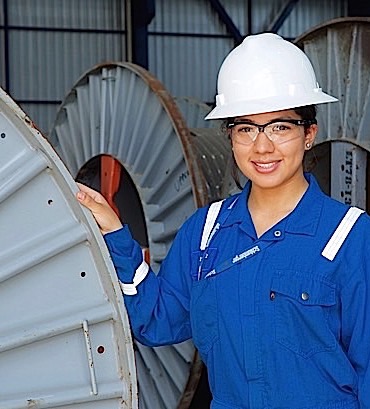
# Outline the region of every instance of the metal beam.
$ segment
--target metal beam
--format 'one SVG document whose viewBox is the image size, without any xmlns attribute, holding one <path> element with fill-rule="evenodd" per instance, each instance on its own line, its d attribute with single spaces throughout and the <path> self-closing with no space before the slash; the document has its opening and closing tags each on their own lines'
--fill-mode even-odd
<svg viewBox="0 0 370 409">
<path fill-rule="evenodd" d="M 370 15 L 370 5 L 368 1 L 358 0 L 352 0 L 348 2 L 348 16 L 351 17 L 369 17 Z"/>
<path fill-rule="evenodd" d="M 129 60 L 130 61 L 143 67 L 144 68 L 148 69 L 148 26 L 154 17 L 155 15 L 155 0 L 136 0 L 134 1 L 128 0 L 126 6 L 126 22 L 128 29 L 128 41 L 127 48 Z"/>
<path fill-rule="evenodd" d="M 274 20 L 269 26 L 267 30 L 267 31 L 275 33 L 277 33 L 283 24 L 290 14 L 296 4 L 300 0 L 288 0 L 284 6 L 281 9 Z"/>
<path fill-rule="evenodd" d="M 212 7 L 216 12 L 223 23 L 224 23 L 227 30 L 232 36 L 236 44 L 240 44 L 242 41 L 243 37 L 239 30 L 234 23 L 225 9 L 222 5 L 219 0 L 209 0 L 210 3 Z"/>
</svg>

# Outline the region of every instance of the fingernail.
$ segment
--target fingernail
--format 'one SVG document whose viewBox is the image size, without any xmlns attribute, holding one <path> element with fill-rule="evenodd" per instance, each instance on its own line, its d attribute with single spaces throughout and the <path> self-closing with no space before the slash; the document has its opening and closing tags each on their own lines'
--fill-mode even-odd
<svg viewBox="0 0 370 409">
<path fill-rule="evenodd" d="M 80 190 L 77 194 L 77 198 L 80 200 L 84 200 L 85 198 L 85 193 L 81 192 Z"/>
</svg>

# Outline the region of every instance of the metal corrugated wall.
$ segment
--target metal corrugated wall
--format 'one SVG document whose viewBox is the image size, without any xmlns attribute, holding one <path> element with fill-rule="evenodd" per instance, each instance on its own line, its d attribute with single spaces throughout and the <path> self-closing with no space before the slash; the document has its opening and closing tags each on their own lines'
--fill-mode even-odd
<svg viewBox="0 0 370 409">
<path fill-rule="evenodd" d="M 2 43 L 1 48 L 7 49 L 8 55 L 7 67 L 2 69 L 1 83 L 43 131 L 47 131 L 55 118 L 57 106 L 76 81 L 81 76 L 95 64 L 108 61 L 121 61 L 125 59 L 124 8 L 121 0 L 40 0 L 34 1 L 8 0 L 3 2 L 2 15 L 7 8 L 7 27 L 2 20 L 2 34 L 8 34 L 8 44 Z"/>
<path fill-rule="evenodd" d="M 347 17 L 348 1 L 344 0 L 339 1 L 335 0 L 302 0 L 292 9 L 291 13 L 279 32 L 283 36 L 295 38 L 307 31 L 318 25 L 338 17 Z"/>
<path fill-rule="evenodd" d="M 35 0 L 31 2 L 20 0 L 3 0 L 0 6 L 0 82 L 44 132 L 48 131 L 54 119 L 58 104 L 81 76 L 97 64 L 109 61 L 125 61 L 125 0 Z M 218 69 L 223 59 L 235 43 L 221 19 L 212 6 L 212 2 L 204 0 L 155 0 L 155 16 L 149 27 L 149 71 L 157 77 L 174 97 L 191 97 L 204 102 L 213 102 Z M 348 0 L 301 0 L 295 2 L 291 0 L 219 0 L 241 35 L 269 30 L 288 4 L 294 6 L 277 33 L 292 39 L 318 24 L 337 17 L 346 16 Z M 5 19 L 4 8 L 8 10 Z"/>
<path fill-rule="evenodd" d="M 188 0 L 156 0 L 156 15 L 149 27 L 149 70 L 161 80 L 172 95 L 193 97 L 205 102 L 212 101 L 215 91 L 215 80 L 220 62 L 230 49 L 234 46 L 234 42 L 217 15 L 212 9 L 210 3 L 206 1 Z M 241 1 L 232 1 L 236 7 L 238 2 L 240 10 L 244 8 Z"/>
<path fill-rule="evenodd" d="M 149 62 L 149 70 L 161 80 L 173 96 L 190 96 L 205 102 L 213 102 L 218 69 L 223 59 L 234 45 L 234 40 L 228 33 L 224 24 L 212 7 L 210 2 L 195 0 L 156 0 L 156 14 L 149 28 L 150 37 Z M 295 3 L 291 11 L 278 31 L 279 34 L 289 39 L 293 39 L 314 26 L 334 18 L 346 16 L 347 10 L 347 0 L 302 0 Z M 277 17 L 291 1 L 283 0 L 255 0 L 250 2 L 252 10 L 248 10 L 248 1 L 236 0 L 223 0 L 222 5 L 241 34 L 256 33 L 270 29 Z M 251 26 L 249 31 L 248 25 L 249 14 Z"/>
</svg>

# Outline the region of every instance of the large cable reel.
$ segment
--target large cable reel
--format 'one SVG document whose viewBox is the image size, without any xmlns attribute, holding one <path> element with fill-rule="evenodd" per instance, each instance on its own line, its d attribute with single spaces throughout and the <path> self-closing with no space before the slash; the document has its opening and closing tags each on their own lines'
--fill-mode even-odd
<svg viewBox="0 0 370 409">
<path fill-rule="evenodd" d="M 370 210 L 369 190 L 369 176 L 368 163 L 370 148 L 370 57 L 369 51 L 370 37 L 370 18 L 342 18 L 333 20 L 312 29 L 296 39 L 295 43 L 302 48 L 312 61 L 320 86 L 330 94 L 338 98 L 340 102 L 319 105 L 318 112 L 319 133 L 316 140 L 314 149 L 306 156 L 306 165 L 317 177 L 323 189 L 331 196 L 343 202 Z"/>
<path fill-rule="evenodd" d="M 111 63 L 97 66 L 83 75 L 74 86 L 61 105 L 49 137 L 51 143 L 64 162 L 74 178 L 102 190 L 103 181 L 112 166 L 104 164 L 105 159 L 114 158 L 113 170 L 108 178 L 114 185 L 114 202 L 123 218 L 130 226 L 134 236 L 144 249 L 149 249 L 145 254 L 156 271 L 166 254 L 179 227 L 198 207 L 220 198 L 222 183 L 230 152 L 227 139 L 213 127 L 220 124 L 203 120 L 210 107 L 187 98 L 179 98 L 176 103 L 158 80 L 146 70 L 132 63 Z M 155 348 L 148 348 L 135 341 L 140 409 L 184 409 L 189 407 L 202 371 L 202 365 L 191 340 L 178 345 Z"/>
<path fill-rule="evenodd" d="M 75 195 L 78 189 L 73 179 L 50 145 L 26 115 L 4 91 L 0 88 L 0 229 L 2 236 L 0 259 L 0 409 L 44 408 L 87 409 L 138 409 L 134 354 L 129 323 L 115 271 L 97 225 L 88 211 L 78 204 Z"/>
</svg>

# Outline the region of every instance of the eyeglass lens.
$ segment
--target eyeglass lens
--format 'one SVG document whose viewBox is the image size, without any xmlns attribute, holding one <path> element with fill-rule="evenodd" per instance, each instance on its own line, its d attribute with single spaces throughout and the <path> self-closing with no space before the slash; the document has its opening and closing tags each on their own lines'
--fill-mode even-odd
<svg viewBox="0 0 370 409">
<path fill-rule="evenodd" d="M 235 141 L 239 143 L 248 145 L 254 142 L 260 132 L 264 132 L 267 137 L 273 142 L 281 143 L 292 139 L 291 137 L 294 137 L 294 130 L 299 126 L 305 125 L 299 121 L 292 122 L 284 121 L 278 121 L 261 125 L 254 124 L 247 121 L 240 121 L 239 123 L 237 122 L 233 123 L 231 127 L 232 132 L 232 136 Z"/>
</svg>

